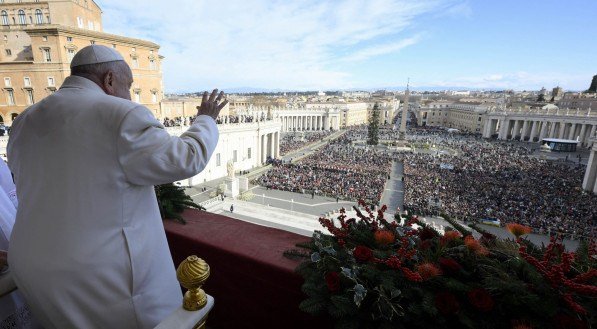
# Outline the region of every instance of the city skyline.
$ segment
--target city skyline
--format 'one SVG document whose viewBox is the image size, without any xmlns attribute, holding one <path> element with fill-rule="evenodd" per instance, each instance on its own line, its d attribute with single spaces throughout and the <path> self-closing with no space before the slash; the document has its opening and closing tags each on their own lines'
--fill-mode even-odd
<svg viewBox="0 0 597 329">
<path fill-rule="evenodd" d="M 588 0 L 533 2 L 503 1 L 499 3 L 457 0 L 403 1 L 319 1 L 283 2 L 253 1 L 249 3 L 231 1 L 217 5 L 208 1 L 155 2 L 98 0 L 103 12 L 105 31 L 155 41 L 161 45 L 160 53 L 166 57 L 163 64 L 165 92 L 191 92 L 214 87 L 226 89 L 303 90 L 373 89 L 404 86 L 408 76 L 413 87 L 535 90 L 560 86 L 567 90 L 586 90 L 597 70 L 591 57 L 597 50 L 597 45 L 589 41 L 597 35 L 597 27 L 588 24 L 597 4 Z"/>
</svg>

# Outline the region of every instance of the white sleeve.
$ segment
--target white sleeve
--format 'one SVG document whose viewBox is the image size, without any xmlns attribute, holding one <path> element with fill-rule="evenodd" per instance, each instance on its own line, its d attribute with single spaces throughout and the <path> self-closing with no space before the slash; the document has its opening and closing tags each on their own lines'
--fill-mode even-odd
<svg viewBox="0 0 597 329">
<path fill-rule="evenodd" d="M 18 207 L 18 201 L 16 193 L 16 187 L 13 180 L 11 172 L 6 163 L 2 160 L 0 160 L 0 186 L 2 190 L 8 197 L 13 205 L 14 205 L 15 209 Z"/>
<path fill-rule="evenodd" d="M 218 142 L 219 134 L 214 118 L 204 115 L 200 115 L 186 132 L 179 137 L 171 136 L 145 107 L 139 106 L 129 112 L 121 122 L 117 144 L 118 159 L 129 183 L 137 185 L 154 185 L 168 183 L 194 176 L 203 170 L 207 164 Z"/>
</svg>

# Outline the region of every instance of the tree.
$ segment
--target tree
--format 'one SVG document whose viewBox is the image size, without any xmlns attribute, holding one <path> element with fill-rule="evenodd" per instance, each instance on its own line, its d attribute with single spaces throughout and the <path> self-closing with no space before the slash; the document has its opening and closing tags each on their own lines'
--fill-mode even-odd
<svg viewBox="0 0 597 329">
<path fill-rule="evenodd" d="M 375 103 L 375 104 L 372 111 L 368 128 L 368 139 L 367 144 L 370 145 L 377 145 L 379 141 L 379 116 L 380 118 L 379 108 L 377 103 Z"/>
<path fill-rule="evenodd" d="M 158 204 L 162 219 L 172 219 L 184 224 L 187 224 L 180 214 L 187 208 L 202 210 L 205 210 L 205 208 L 193 202 L 192 198 L 185 193 L 184 188 L 175 185 L 171 183 L 158 185 L 154 186 Z"/>
</svg>

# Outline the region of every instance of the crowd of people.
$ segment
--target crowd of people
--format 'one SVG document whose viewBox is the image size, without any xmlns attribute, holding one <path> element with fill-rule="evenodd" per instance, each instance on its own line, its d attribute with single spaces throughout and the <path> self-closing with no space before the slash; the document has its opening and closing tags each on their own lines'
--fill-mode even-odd
<svg viewBox="0 0 597 329">
<path fill-rule="evenodd" d="M 245 123 L 249 123 L 259 121 L 264 121 L 266 117 L 264 114 L 259 117 L 252 115 L 229 115 L 225 116 L 223 115 L 216 118 L 216 123 L 219 124 Z M 192 123 L 196 116 L 176 116 L 178 117 L 171 118 L 165 117 L 162 122 L 165 127 L 188 126 Z"/>
<path fill-rule="evenodd" d="M 283 155 L 290 153 L 290 152 L 298 150 L 310 144 L 314 143 L 323 139 L 333 133 L 333 131 L 319 131 L 317 132 L 293 133 L 289 133 L 283 136 L 280 142 L 280 154 Z"/>
<path fill-rule="evenodd" d="M 297 163 L 288 163 L 278 162 L 273 164 L 273 168 L 256 180 L 258 184 L 270 188 L 302 193 L 309 193 L 356 201 L 362 199 L 370 204 L 377 205 L 381 197 L 391 167 L 392 157 L 391 153 L 352 145 L 349 138 L 340 137 Z M 363 128 L 354 129 L 358 135 Z M 348 130 L 349 136 L 353 134 L 353 130 Z"/>
<path fill-rule="evenodd" d="M 435 215 L 444 214 L 467 221 L 476 221 L 484 219 L 498 219 L 503 223 L 516 222 L 533 227 L 539 233 L 562 233 L 572 236 L 595 236 L 597 221 L 597 196 L 581 189 L 584 167 L 571 162 L 549 161 L 535 154 L 531 144 L 523 146 L 511 142 L 487 141 L 474 134 L 456 133 L 436 128 L 409 128 L 408 143 L 428 146 L 409 152 L 394 153 L 384 150 L 356 145 L 352 142 L 368 138 L 366 127 L 362 126 L 347 131 L 344 135 L 297 163 L 275 162 L 272 169 L 258 179 L 256 183 L 270 188 L 302 193 L 312 193 L 356 201 L 362 199 L 371 204 L 378 204 L 393 161 L 404 163 L 405 211 L 421 215 Z M 396 131 L 389 126 L 380 128 L 380 139 L 396 137 Z M 285 144 L 285 153 L 294 144 Z"/>
<path fill-rule="evenodd" d="M 412 213 L 427 215 L 444 213 L 464 220 L 499 219 L 502 223 L 515 222 L 530 226 L 540 233 L 552 233 L 559 232 L 571 236 L 594 236 L 597 223 L 597 196 L 581 190 L 584 167 L 556 161 L 548 161 L 532 155 L 533 149 L 506 142 L 489 142 L 476 136 L 464 135 L 453 135 L 437 129 L 416 129 L 412 138 L 432 143 L 439 149 L 450 150 L 450 152 L 439 152 L 435 151 L 397 154 L 397 160 L 404 162 L 405 180 L 405 209 Z"/>
</svg>

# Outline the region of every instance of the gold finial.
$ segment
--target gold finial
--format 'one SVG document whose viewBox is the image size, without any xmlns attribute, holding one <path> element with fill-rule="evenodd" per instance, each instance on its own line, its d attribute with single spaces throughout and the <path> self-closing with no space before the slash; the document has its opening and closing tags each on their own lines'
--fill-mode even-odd
<svg viewBox="0 0 597 329">
<path fill-rule="evenodd" d="M 205 306 L 207 302 L 207 297 L 205 293 L 201 288 L 201 287 L 206 281 L 210 274 L 210 267 L 204 260 L 194 255 L 188 257 L 181 263 L 177 269 L 177 278 L 181 285 L 188 290 L 185 294 L 183 300 L 183 309 L 190 311 L 194 311 L 199 310 Z"/>
</svg>

